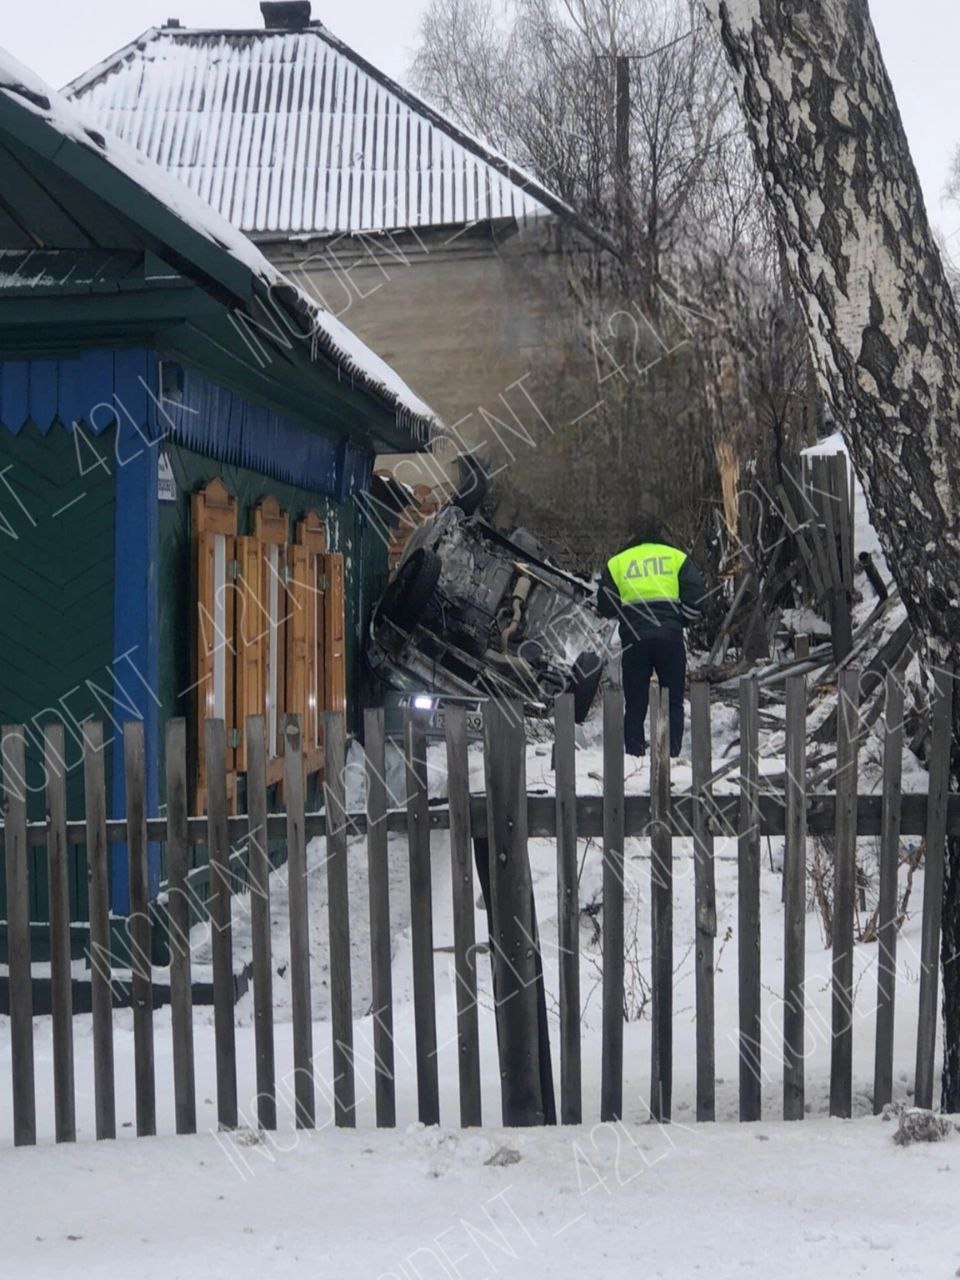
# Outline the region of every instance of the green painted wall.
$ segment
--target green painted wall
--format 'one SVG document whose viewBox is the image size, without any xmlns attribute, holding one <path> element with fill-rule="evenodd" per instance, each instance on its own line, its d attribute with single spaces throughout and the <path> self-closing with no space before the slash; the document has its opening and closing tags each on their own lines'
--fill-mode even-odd
<svg viewBox="0 0 960 1280">
<path fill-rule="evenodd" d="M 91 466 L 91 454 L 78 459 L 74 434 L 55 426 L 45 436 L 29 425 L 16 436 L 0 429 L 0 723 L 27 725 L 29 806 L 31 821 L 44 817 L 42 754 L 43 725 L 57 720 L 65 724 L 69 817 L 83 816 L 81 721 L 91 717 L 105 721 L 105 739 L 110 739 L 115 713 L 113 663 L 114 524 L 113 432 L 106 433 L 97 440 L 97 450 L 108 460 L 106 466 Z M 34 851 L 31 870 L 31 918 L 42 922 L 48 918 L 46 857 L 40 849 Z M 71 860 L 71 918 L 84 919 L 87 913 L 86 867 L 82 849 L 76 849 Z M 6 914 L 4 877 L 0 876 L 0 919 Z"/>
</svg>

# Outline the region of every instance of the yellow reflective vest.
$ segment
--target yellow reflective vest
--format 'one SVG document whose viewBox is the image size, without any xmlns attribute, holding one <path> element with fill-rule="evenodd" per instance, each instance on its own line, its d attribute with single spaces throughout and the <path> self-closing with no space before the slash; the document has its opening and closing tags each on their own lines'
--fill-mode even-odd
<svg viewBox="0 0 960 1280">
<path fill-rule="evenodd" d="M 608 569 L 623 604 L 662 602 L 680 603 L 679 574 L 688 556 L 678 549 L 664 544 L 645 543 L 626 550 L 610 559 Z"/>
</svg>

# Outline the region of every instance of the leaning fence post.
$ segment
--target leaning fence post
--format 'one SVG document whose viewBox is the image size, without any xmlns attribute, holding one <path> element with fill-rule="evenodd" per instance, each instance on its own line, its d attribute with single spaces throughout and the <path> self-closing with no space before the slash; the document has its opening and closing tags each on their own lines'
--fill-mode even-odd
<svg viewBox="0 0 960 1280">
<path fill-rule="evenodd" d="M 144 724 L 141 720 L 123 725 L 127 840 L 129 867 L 129 917 L 127 922 L 128 944 L 130 953 L 134 1035 L 135 1067 L 136 1122 L 138 1136 L 153 1136 L 156 1132 L 156 1111 L 151 943 L 147 857 Z"/>
<path fill-rule="evenodd" d="M 106 806 L 102 722 L 86 722 L 83 727 L 84 793 L 90 917 L 89 952 L 92 1013 L 96 1137 L 101 1140 L 116 1138 L 115 1078 L 112 1000 L 112 943 L 110 933 L 108 856 L 106 829 Z"/>
<path fill-rule="evenodd" d="M 671 783 L 668 700 L 667 689 L 660 686 L 651 689 L 652 716 L 651 727 L 651 886 L 652 956 L 651 994 L 651 1119 L 669 1123 L 672 1111 L 673 988 L 673 858 L 670 797 Z"/>
<path fill-rule="evenodd" d="M 922 921 L 920 982 L 915 1086 L 915 1105 L 928 1108 L 932 1106 L 936 1043 L 941 911 L 943 902 L 946 829 L 952 731 L 953 669 L 947 665 L 934 673 L 935 689 L 932 736 L 929 760 L 929 786 L 927 808 L 924 891 Z"/>
<path fill-rule="evenodd" d="M 577 837 L 574 698 L 572 694 L 562 694 L 555 700 L 555 759 L 558 907 L 559 985 L 561 1057 L 561 1123 L 581 1124 L 582 1108 L 580 1008 L 580 919 L 577 853 Z"/>
<path fill-rule="evenodd" d="M 603 977 L 601 1121 L 619 1120 L 622 1116 L 625 958 L 624 945 L 624 709 L 622 689 L 610 686 L 603 691 L 603 867 L 602 880 L 603 926 L 602 939 Z"/>
<path fill-rule="evenodd" d="M 896 971 L 899 859 L 900 844 L 904 693 L 899 677 L 892 671 L 887 673 L 884 710 L 884 736 L 878 918 L 878 956 L 877 1009 L 874 1084 L 874 1114 L 880 1114 L 884 1106 L 892 1100 Z"/>
<path fill-rule="evenodd" d="M 525 737 L 522 705 L 512 702 L 501 705 L 491 700 L 484 709 L 485 764 L 487 783 L 491 937 L 493 951 L 501 1075 L 502 1117 L 504 1126 L 542 1125 L 547 1119 L 543 1087 L 538 1014 L 538 973 L 530 871 L 528 860 Z"/>
<path fill-rule="evenodd" d="M 740 811 L 738 853 L 739 1063 L 740 1121 L 755 1121 L 761 1119 L 762 1076 L 761 1031 L 760 938 L 760 824 L 759 801 L 759 688 L 755 678 L 745 676 L 740 683 Z"/>
<path fill-rule="evenodd" d="M 68 856 L 66 833 L 65 735 L 62 724 L 51 724 L 44 729 L 44 758 L 48 820 L 47 848 L 50 914 L 50 955 L 55 1117 L 56 1141 L 76 1141 L 76 1112 L 74 1066 L 72 969 L 71 964 Z"/>
<path fill-rule="evenodd" d="M 859 722 L 859 672 L 847 667 L 839 673 L 835 836 L 832 980 L 832 1020 L 830 1114 L 849 1119 L 852 1109 L 853 985 L 854 912 L 858 781 L 857 777 Z"/>
<path fill-rule="evenodd" d="M 186 723 L 181 717 L 168 720 L 166 728 L 166 797 L 167 817 L 168 941 L 170 957 L 171 1021 L 173 1052 L 175 1120 L 177 1134 L 196 1133 L 196 1099 L 192 997 L 192 968 L 190 948 L 190 905 L 188 893 L 189 854 L 186 743 Z"/>
<path fill-rule="evenodd" d="M 4 791 L 4 847 L 7 902 L 7 936 L 14 1134 L 15 1145 L 33 1145 L 36 1141 L 36 1116 L 29 894 L 26 793 L 25 739 L 23 726 L 5 726 L 2 731 L 2 756 Z"/>
<path fill-rule="evenodd" d="M 784 876 L 784 908 L 783 1115 L 785 1120 L 803 1119 L 804 1114 L 804 1023 L 806 880 L 807 829 L 806 814 L 806 724 L 807 690 L 805 677 L 801 674 L 787 677 L 786 685 L 786 768 Z"/>
<path fill-rule="evenodd" d="M 705 682 L 694 682 L 691 687 L 691 743 L 694 853 L 695 857 L 696 985 L 697 1120 L 715 1121 L 715 1034 L 714 951 L 717 928 L 713 829 L 712 824 L 713 801 L 710 786 L 712 754 L 710 703 L 710 686 Z"/>
</svg>

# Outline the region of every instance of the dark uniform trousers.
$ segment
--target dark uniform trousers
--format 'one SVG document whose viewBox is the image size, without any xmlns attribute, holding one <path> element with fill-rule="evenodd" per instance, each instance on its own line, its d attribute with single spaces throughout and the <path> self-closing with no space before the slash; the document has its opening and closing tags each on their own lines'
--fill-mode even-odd
<svg viewBox="0 0 960 1280">
<path fill-rule="evenodd" d="M 625 752 L 634 756 L 645 754 L 646 746 L 645 728 L 648 709 L 651 677 L 655 673 L 662 688 L 669 691 L 670 754 L 677 757 L 681 749 L 684 726 L 684 703 L 686 668 L 686 652 L 683 634 L 679 630 L 664 627 L 625 639 L 622 658 L 622 679 L 625 698 Z"/>
</svg>

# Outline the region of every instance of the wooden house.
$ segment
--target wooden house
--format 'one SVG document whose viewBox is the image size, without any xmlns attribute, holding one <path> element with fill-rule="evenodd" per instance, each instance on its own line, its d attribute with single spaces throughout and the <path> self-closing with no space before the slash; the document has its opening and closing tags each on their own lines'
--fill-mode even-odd
<svg viewBox="0 0 960 1280">
<path fill-rule="evenodd" d="M 564 200 L 502 154 L 371 64 L 312 16 L 308 0 L 264 0 L 262 29 L 186 29 L 176 20 L 148 30 L 73 81 L 66 90 L 93 125 L 125 139 L 207 201 L 254 241 L 274 264 L 342 318 L 436 408 L 448 427 L 450 442 L 437 452 L 445 460 L 464 448 L 481 452 L 494 466 L 509 461 L 518 441 L 542 431 L 542 421 L 529 398 L 539 377 L 546 377 L 559 421 L 573 420 L 597 399 L 578 371 L 566 372 L 561 356 L 568 345 L 582 346 L 578 314 L 571 299 L 569 253 L 573 240 L 596 247 L 597 235 Z M 410 457 L 383 463 L 407 484 L 432 483 L 447 472 Z"/>
<path fill-rule="evenodd" d="M 346 328 L 285 281 L 242 234 L 144 157 L 84 124 L 74 106 L 6 57 L 0 59 L 0 653 L 0 721 L 25 725 L 32 817 L 43 817 L 43 726 L 63 723 L 70 816 L 79 816 L 83 723 L 104 721 L 112 816 L 124 815 L 122 768 L 111 768 L 122 723 L 136 717 L 145 723 L 149 805 L 155 814 L 163 803 L 162 746 L 167 719 L 188 717 L 194 795 L 202 812 L 205 785 L 199 745 L 204 718 L 226 721 L 231 792 L 242 800 L 245 716 L 265 716 L 272 782 L 280 778 L 284 715 L 300 715 L 312 773 L 322 768 L 322 712 L 327 708 L 355 714 L 361 700 L 361 649 L 371 606 L 387 575 L 387 545 L 364 511 L 375 455 L 426 449 L 438 423 L 430 410 Z M 38 857 L 31 873 L 33 920 L 45 920 L 45 861 Z M 127 876 L 122 850 L 113 865 L 112 906 L 119 913 L 127 906 Z M 85 870 L 75 859 L 71 919 L 85 920 Z M 151 879 L 155 891 L 161 876 L 160 851 L 152 850 Z"/>
</svg>

